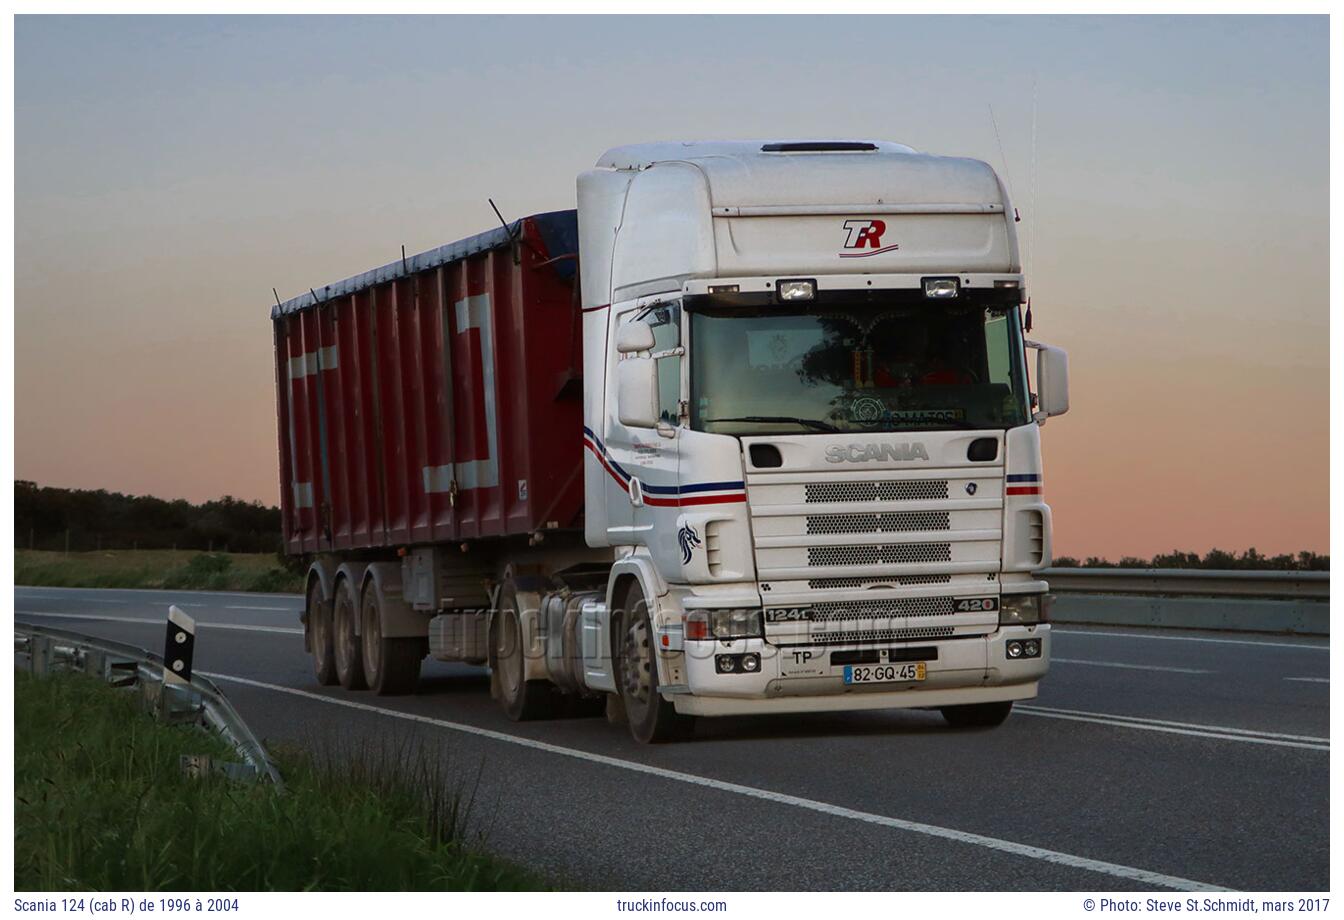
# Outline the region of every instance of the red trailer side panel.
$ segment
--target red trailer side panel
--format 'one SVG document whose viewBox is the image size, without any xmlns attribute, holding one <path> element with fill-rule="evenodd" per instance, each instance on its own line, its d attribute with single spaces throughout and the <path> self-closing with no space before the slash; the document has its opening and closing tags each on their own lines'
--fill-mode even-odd
<svg viewBox="0 0 1344 920">
<path fill-rule="evenodd" d="M 582 526 L 582 424 L 574 292 L 573 211 L 525 217 L 506 232 L 503 228 L 380 268 L 274 309 L 282 508 L 287 552 L 303 553 L 381 548 L 531 533 L 538 530 Z"/>
</svg>

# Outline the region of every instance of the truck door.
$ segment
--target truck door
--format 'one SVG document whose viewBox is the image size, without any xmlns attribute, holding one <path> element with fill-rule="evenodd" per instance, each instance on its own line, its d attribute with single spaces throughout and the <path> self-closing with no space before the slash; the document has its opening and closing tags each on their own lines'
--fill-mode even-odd
<svg viewBox="0 0 1344 920">
<path fill-rule="evenodd" d="M 612 543 L 647 545 L 662 571 L 677 572 L 680 560 L 675 531 L 678 512 L 678 437 L 683 382 L 682 367 L 681 309 L 679 301 L 646 298 L 615 316 L 616 326 L 633 322 L 646 322 L 654 333 L 654 347 L 650 353 L 657 371 L 660 420 L 656 428 L 639 428 L 622 425 L 611 401 L 607 415 L 607 447 L 616 475 L 607 478 L 622 494 L 609 494 L 608 517 Z M 613 367 L 619 356 L 613 353 L 609 358 Z"/>
</svg>

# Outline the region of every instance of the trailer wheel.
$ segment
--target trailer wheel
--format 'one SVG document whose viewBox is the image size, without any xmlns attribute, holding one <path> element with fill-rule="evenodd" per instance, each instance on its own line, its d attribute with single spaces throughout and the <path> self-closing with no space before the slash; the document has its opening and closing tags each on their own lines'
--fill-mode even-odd
<svg viewBox="0 0 1344 920">
<path fill-rule="evenodd" d="M 529 680 L 525 678 L 524 638 L 515 590 L 511 583 L 501 589 L 499 603 L 492 624 L 493 677 L 498 685 L 498 696 L 508 717 L 515 722 L 549 718 L 554 713 L 556 692 L 549 682 L 542 680 Z"/>
<path fill-rule="evenodd" d="M 362 595 L 360 643 L 363 673 L 369 688 L 379 695 L 402 695 L 414 692 L 418 683 L 422 657 L 423 641 L 415 637 L 385 638 L 381 634 L 382 624 L 377 585 L 369 578 Z"/>
<path fill-rule="evenodd" d="M 340 686 L 348 690 L 362 690 L 366 688 L 358 639 L 355 634 L 355 618 L 357 614 L 357 600 L 349 579 L 344 577 L 339 579 L 333 606 L 333 643 L 335 667 Z"/>
<path fill-rule="evenodd" d="M 690 728 L 691 718 L 677 714 L 674 706 L 659 693 L 653 636 L 647 603 L 637 582 L 632 582 L 622 607 L 617 613 L 617 633 L 613 642 L 617 684 L 632 737 L 642 743 L 664 742 L 681 736 Z"/>
<path fill-rule="evenodd" d="M 313 579 L 307 594 L 306 607 L 306 620 L 308 631 L 308 640 L 312 652 L 316 679 L 320 685 L 331 686 L 337 683 L 332 634 L 331 608 L 323 603 L 321 584 L 317 579 Z"/>
<path fill-rule="evenodd" d="M 1004 722 L 1010 713 L 1013 705 L 1012 701 L 941 707 L 940 711 L 946 721 L 954 728 L 996 727 Z"/>
</svg>

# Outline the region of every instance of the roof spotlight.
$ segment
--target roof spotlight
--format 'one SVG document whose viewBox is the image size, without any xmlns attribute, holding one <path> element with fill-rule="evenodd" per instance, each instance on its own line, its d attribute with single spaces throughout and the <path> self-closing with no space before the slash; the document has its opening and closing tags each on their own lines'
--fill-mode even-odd
<svg viewBox="0 0 1344 920">
<path fill-rule="evenodd" d="M 782 302 L 812 301 L 815 297 L 816 291 L 816 280 L 804 279 L 782 279 L 777 282 L 776 287 L 778 299 Z"/>
<path fill-rule="evenodd" d="M 960 281 L 955 277 L 939 277 L 935 278 L 924 278 L 922 282 L 924 294 L 928 299 L 948 299 L 955 298 L 959 295 Z"/>
</svg>

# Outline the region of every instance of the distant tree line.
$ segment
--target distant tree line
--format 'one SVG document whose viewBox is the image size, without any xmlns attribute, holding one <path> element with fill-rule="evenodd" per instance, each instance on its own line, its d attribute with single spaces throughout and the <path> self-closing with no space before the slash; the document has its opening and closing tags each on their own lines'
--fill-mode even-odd
<svg viewBox="0 0 1344 920">
<path fill-rule="evenodd" d="M 15 481 L 15 547 L 51 550 L 92 551 L 102 549 L 182 549 L 242 552 L 274 552 L 280 549 L 280 509 L 227 496 L 197 505 L 184 500 L 167 500 L 151 496 L 133 496 L 115 492 L 42 487 L 31 481 Z"/>
<path fill-rule="evenodd" d="M 1184 569 L 1310 571 L 1329 571 L 1329 556 L 1308 551 L 1270 556 L 1262 555 L 1253 547 L 1240 554 L 1214 548 L 1202 556 L 1197 553 L 1175 550 L 1146 559 L 1126 555 L 1115 562 L 1097 557 L 1089 557 L 1084 560 L 1066 556 L 1056 557 L 1052 564 L 1059 567 Z"/>
</svg>

